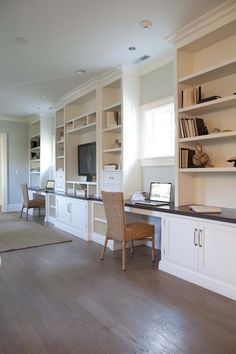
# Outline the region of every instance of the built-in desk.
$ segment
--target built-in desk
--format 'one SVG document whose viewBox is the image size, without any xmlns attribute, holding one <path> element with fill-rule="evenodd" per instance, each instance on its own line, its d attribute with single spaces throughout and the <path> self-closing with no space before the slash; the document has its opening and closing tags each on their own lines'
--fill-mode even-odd
<svg viewBox="0 0 236 354">
<path fill-rule="evenodd" d="M 176 207 L 172 204 L 168 206 L 161 206 L 157 207 L 135 204 L 131 201 L 125 201 L 125 209 L 128 218 L 135 220 L 139 219 L 155 224 L 156 228 L 157 248 L 161 247 L 161 260 L 159 264 L 159 269 L 229 297 L 236 300 L 236 209 L 222 208 L 221 214 L 200 214 L 189 210 L 188 206 Z M 77 196 L 60 193 L 45 193 L 46 200 L 46 220 L 54 223 L 57 227 L 85 240 L 97 242 L 103 245 L 107 227 L 105 214 L 101 198 Z M 114 241 L 109 241 L 110 249 L 117 249 Z M 44 193 L 39 190 L 35 193 Z"/>
</svg>

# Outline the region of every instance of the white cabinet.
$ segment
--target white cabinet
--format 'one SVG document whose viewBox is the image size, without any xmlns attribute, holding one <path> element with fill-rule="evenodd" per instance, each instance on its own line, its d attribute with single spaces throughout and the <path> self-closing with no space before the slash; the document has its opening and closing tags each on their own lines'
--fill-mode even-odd
<svg viewBox="0 0 236 354">
<path fill-rule="evenodd" d="M 200 235 L 199 252 L 199 271 L 205 274 L 216 277 L 217 279 L 229 282 L 236 284 L 236 259 L 235 255 L 236 247 L 236 227 L 226 226 L 219 223 L 201 223 Z"/>
<path fill-rule="evenodd" d="M 165 259 L 170 261 L 192 269 L 196 270 L 198 266 L 198 249 L 195 245 L 196 241 L 196 230 L 197 226 L 194 221 L 188 221 L 181 219 L 177 217 L 167 218 L 165 220 L 165 244 L 164 249 Z"/>
<path fill-rule="evenodd" d="M 165 216 L 162 221 L 162 258 L 159 267 L 160 269 L 184 279 L 217 292 L 223 295 L 236 299 L 236 260 L 235 256 L 236 244 L 236 225 L 213 221 L 212 220 L 206 221 L 202 219 L 179 216 Z"/>
<path fill-rule="evenodd" d="M 83 239 L 88 240 L 89 236 L 88 235 L 88 200 L 83 200 L 62 196 L 56 195 L 56 215 L 55 226 L 65 231 L 70 233 Z"/>
</svg>

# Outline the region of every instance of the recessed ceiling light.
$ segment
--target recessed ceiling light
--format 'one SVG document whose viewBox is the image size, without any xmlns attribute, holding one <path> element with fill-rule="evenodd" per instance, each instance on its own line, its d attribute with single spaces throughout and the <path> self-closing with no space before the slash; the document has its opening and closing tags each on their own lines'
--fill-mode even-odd
<svg viewBox="0 0 236 354">
<path fill-rule="evenodd" d="M 86 70 L 84 69 L 79 69 L 77 70 L 77 74 L 80 74 L 78 75 L 86 73 Z"/>
<path fill-rule="evenodd" d="M 17 36 L 19 37 L 15 37 L 15 40 L 19 43 L 23 45 L 31 44 L 30 43 L 30 41 L 25 38 L 21 36 Z"/>
<path fill-rule="evenodd" d="M 149 20 L 144 20 L 140 22 L 140 24 L 141 28 L 145 31 L 147 31 L 151 30 L 152 26 L 152 22 Z"/>
<path fill-rule="evenodd" d="M 45 100 L 49 97 L 45 95 L 43 97 L 44 101 Z"/>
<path fill-rule="evenodd" d="M 130 46 L 128 49 L 131 51 L 135 51 L 136 49 L 136 47 L 134 46 Z"/>
<path fill-rule="evenodd" d="M 53 110 L 54 106 L 53 108 L 52 106 L 47 109 L 52 110 Z"/>
</svg>

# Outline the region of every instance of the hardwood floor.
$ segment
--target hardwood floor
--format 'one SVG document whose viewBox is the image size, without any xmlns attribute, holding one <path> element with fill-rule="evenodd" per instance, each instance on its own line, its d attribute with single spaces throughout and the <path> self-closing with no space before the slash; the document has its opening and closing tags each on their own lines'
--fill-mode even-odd
<svg viewBox="0 0 236 354">
<path fill-rule="evenodd" d="M 104 262 L 99 260 L 101 246 L 83 241 L 74 237 L 72 243 L 62 244 L 17 251 L 1 254 L 2 264 L 0 271 L 0 354 L 36 354 L 53 353 L 58 354 L 73 353 L 90 354 L 109 353 L 113 354 L 136 353 L 144 353 L 231 354 L 236 353 L 236 302 L 223 297 L 152 268 L 150 250 L 143 246 L 134 248 L 134 254 L 127 257 L 127 272 L 121 272 L 121 256 L 119 252 L 113 253 L 108 250 Z"/>
</svg>

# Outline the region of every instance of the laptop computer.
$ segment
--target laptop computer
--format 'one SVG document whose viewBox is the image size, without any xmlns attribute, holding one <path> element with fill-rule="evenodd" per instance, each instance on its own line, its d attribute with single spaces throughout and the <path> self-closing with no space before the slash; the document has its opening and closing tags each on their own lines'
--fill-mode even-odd
<svg viewBox="0 0 236 354">
<path fill-rule="evenodd" d="M 170 203 L 171 189 L 172 185 L 171 183 L 151 182 L 150 185 L 150 190 L 149 199 L 144 201 L 136 201 L 135 204 L 145 205 L 154 206 L 158 206 L 167 205 Z"/>
<path fill-rule="evenodd" d="M 46 192 L 54 192 L 55 182 L 55 180 L 47 180 L 45 191 Z"/>
</svg>

